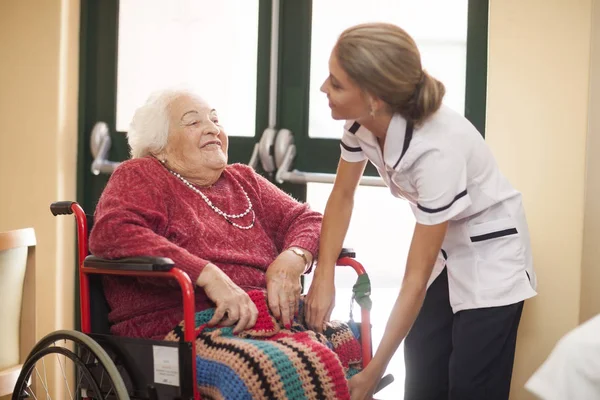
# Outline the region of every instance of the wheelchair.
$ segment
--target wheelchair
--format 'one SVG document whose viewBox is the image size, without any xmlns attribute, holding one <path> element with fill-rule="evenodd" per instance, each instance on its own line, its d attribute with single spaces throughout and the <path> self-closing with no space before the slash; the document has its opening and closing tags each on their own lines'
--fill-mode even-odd
<svg viewBox="0 0 600 400">
<path fill-rule="evenodd" d="M 184 323 L 186 327 L 194 326 L 194 286 L 188 275 L 177 268 L 171 259 L 159 257 L 136 257 L 117 260 L 100 259 L 88 253 L 88 236 L 93 224 L 93 216 L 87 215 L 78 203 L 69 201 L 51 203 L 50 210 L 54 216 L 74 214 L 76 220 L 77 230 L 80 319 L 81 331 L 62 330 L 50 333 L 40 340 L 30 352 L 23 366 L 12 396 L 12 400 L 29 399 L 38 399 L 45 394 L 47 399 L 51 397 L 46 371 L 46 362 L 53 362 L 58 380 L 64 377 L 64 385 L 61 389 L 65 398 L 89 398 L 100 399 L 197 400 L 201 398 L 196 382 L 195 341 L 195 329 L 184 329 L 184 341 L 176 342 L 124 337 L 111 335 L 108 316 L 109 308 L 101 287 L 101 276 L 106 275 L 146 277 L 176 280 L 181 288 Z M 364 368 L 372 358 L 371 330 L 369 307 L 361 306 L 361 323 L 356 323 L 355 335 L 360 339 Z M 353 268 L 359 277 L 368 278 L 362 265 L 355 260 L 355 252 L 344 248 L 336 264 Z M 388 375 L 379 382 L 378 391 L 393 381 L 392 375 Z"/>
</svg>

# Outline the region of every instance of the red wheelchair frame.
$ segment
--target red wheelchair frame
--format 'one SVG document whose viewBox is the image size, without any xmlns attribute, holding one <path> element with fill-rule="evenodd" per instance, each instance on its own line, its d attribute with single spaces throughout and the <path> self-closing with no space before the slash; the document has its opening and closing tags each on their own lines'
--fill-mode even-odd
<svg viewBox="0 0 600 400">
<path fill-rule="evenodd" d="M 81 332 L 85 334 L 91 334 L 90 292 L 89 275 L 107 275 L 164 278 L 175 279 L 178 283 L 182 292 L 184 323 L 186 327 L 194 326 L 195 314 L 194 303 L 194 286 L 187 274 L 175 267 L 172 260 L 165 258 L 135 258 L 119 260 L 104 260 L 88 254 L 88 223 L 86 214 L 78 203 L 69 201 L 51 203 L 51 211 L 55 216 L 59 215 L 74 214 L 77 226 L 78 252 L 78 266 L 80 293 Z M 368 309 L 361 307 L 361 322 L 360 326 L 363 367 L 366 367 L 371 360 L 372 356 L 370 313 Z M 335 265 L 352 267 L 359 276 L 366 274 L 364 267 L 354 259 L 355 255 L 351 250 L 344 249 Z M 190 343 L 193 357 L 196 355 L 194 329 L 184 329 L 184 341 Z M 194 400 L 201 399 L 196 382 L 192 382 Z M 192 361 L 192 376 L 196 378 L 196 363 Z"/>
</svg>

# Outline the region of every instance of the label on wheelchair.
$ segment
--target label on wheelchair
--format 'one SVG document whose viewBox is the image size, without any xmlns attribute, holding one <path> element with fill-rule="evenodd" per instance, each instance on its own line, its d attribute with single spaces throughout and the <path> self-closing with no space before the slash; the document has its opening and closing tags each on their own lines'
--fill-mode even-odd
<svg viewBox="0 0 600 400">
<path fill-rule="evenodd" d="M 179 349 L 176 347 L 167 347 L 154 345 L 153 348 L 154 370 L 154 382 L 160 384 L 175 386 L 179 387 L 180 378 L 179 377 Z"/>
</svg>

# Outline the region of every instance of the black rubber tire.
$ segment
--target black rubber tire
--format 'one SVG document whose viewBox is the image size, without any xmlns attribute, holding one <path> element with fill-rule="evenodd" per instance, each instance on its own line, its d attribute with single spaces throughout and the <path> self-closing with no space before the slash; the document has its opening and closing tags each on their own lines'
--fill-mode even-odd
<svg viewBox="0 0 600 400">
<path fill-rule="evenodd" d="M 38 360 L 49 354 L 61 354 L 70 359 L 81 368 L 84 372 L 96 393 L 100 393 L 100 390 L 92 375 L 89 370 L 77 355 L 66 348 L 50 345 L 56 342 L 64 340 L 69 340 L 85 348 L 94 355 L 106 372 L 112 382 L 117 399 L 122 400 L 129 400 L 129 395 L 124 382 L 115 364 L 101 346 L 90 337 L 78 331 L 60 330 L 49 334 L 40 340 L 28 356 L 24 364 L 15 386 L 13 393 L 12 400 L 19 400 L 22 394 Z"/>
</svg>

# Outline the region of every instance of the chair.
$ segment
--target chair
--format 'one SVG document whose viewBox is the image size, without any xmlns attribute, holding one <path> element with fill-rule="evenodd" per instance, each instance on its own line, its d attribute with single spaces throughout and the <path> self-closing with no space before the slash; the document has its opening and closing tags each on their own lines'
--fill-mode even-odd
<svg viewBox="0 0 600 400">
<path fill-rule="evenodd" d="M 7 395 L 12 393 L 24 362 L 29 352 L 35 346 L 35 251 L 36 239 L 33 227 L 5 232 L 0 232 L 0 319 L 1 323 L 0 334 L 0 397 Z"/>
</svg>

